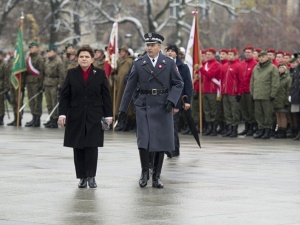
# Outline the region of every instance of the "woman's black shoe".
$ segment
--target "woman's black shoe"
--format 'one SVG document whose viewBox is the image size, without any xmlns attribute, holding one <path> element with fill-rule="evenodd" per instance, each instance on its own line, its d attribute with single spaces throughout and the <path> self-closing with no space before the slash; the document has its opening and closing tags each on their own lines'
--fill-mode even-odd
<svg viewBox="0 0 300 225">
<path fill-rule="evenodd" d="M 80 179 L 78 186 L 80 188 L 87 188 L 87 179 L 85 178 L 81 178 L 83 179 Z"/>
<path fill-rule="evenodd" d="M 90 188 L 97 188 L 97 183 L 96 185 L 95 177 L 89 177 L 88 179 L 87 177 L 88 184 Z"/>
</svg>

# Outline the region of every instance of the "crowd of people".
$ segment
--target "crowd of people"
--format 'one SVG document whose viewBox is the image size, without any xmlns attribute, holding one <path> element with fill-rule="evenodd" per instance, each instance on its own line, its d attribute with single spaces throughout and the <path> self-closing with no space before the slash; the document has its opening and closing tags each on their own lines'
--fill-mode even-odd
<svg viewBox="0 0 300 225">
<path fill-rule="evenodd" d="M 194 121 L 199 130 L 200 109 L 203 121 L 202 136 L 212 136 L 235 137 L 242 135 L 252 136 L 256 138 L 268 139 L 272 136 L 279 138 L 291 137 L 300 140 L 300 114 L 299 71 L 300 55 L 271 48 L 264 50 L 250 46 L 246 46 L 241 53 L 235 48 L 228 49 L 224 48 L 217 50 L 213 48 L 201 49 L 202 64 L 197 66 L 196 72 L 191 75 L 185 63 L 185 49 L 172 44 L 167 44 L 162 53 L 174 59 L 185 84 L 183 95 L 187 96 L 183 105 L 180 100 L 174 110 L 176 130 L 184 134 L 191 134 L 184 115 L 181 111 L 191 109 Z M 56 45 L 50 44 L 46 52 L 42 52 L 38 42 L 30 42 L 29 47 L 29 53 L 26 61 L 28 70 L 22 74 L 21 91 L 22 89 L 21 104 L 23 106 L 25 93 L 27 94 L 32 120 L 25 123 L 24 127 L 41 127 L 41 120 L 43 95 L 45 99 L 50 120 L 43 124 L 47 128 L 57 128 L 58 113 L 57 108 L 60 91 L 66 77 L 67 71 L 78 66 L 77 57 L 77 48 L 72 44 L 67 44 L 63 52 L 59 52 Z M 123 45 L 119 50 L 117 68 L 112 71 L 109 78 L 111 96 L 114 101 L 114 119 L 118 121 L 115 131 L 128 131 L 136 129 L 136 117 L 134 105 L 131 103 L 125 117 L 118 120 L 118 112 L 127 81 L 134 61 L 142 55 L 133 54 L 133 50 Z M 14 112 L 14 120 L 8 123 L 7 126 L 22 125 L 22 114 L 18 117 L 17 91 L 9 81 L 13 63 L 13 52 L 6 54 L 0 50 L 0 125 L 4 125 L 5 105 L 5 99 L 9 100 Z M 105 60 L 106 49 L 95 49 L 93 66 L 103 69 Z M 244 122 L 244 129 L 238 133 L 238 127 Z M 202 107 L 198 106 L 201 95 Z M 174 155 L 179 155 L 177 146 Z"/>
</svg>

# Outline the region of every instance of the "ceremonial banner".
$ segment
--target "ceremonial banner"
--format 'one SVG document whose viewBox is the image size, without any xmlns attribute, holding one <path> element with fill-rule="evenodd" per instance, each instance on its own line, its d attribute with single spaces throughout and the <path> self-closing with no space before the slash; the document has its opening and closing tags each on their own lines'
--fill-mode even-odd
<svg viewBox="0 0 300 225">
<path fill-rule="evenodd" d="M 105 61 L 104 66 L 104 68 L 107 78 L 109 78 L 111 71 L 117 67 L 118 48 L 118 38 L 117 40 L 118 34 L 118 24 L 116 21 L 113 25 L 110 37 L 109 42 L 107 49 Z"/>
<path fill-rule="evenodd" d="M 23 47 L 23 37 L 21 27 L 20 27 L 18 31 L 17 39 L 15 47 L 14 62 L 11 75 L 11 82 L 16 90 L 18 88 L 20 84 L 20 80 L 21 72 L 23 72 L 27 70 L 25 59 L 25 57 Z"/>
</svg>

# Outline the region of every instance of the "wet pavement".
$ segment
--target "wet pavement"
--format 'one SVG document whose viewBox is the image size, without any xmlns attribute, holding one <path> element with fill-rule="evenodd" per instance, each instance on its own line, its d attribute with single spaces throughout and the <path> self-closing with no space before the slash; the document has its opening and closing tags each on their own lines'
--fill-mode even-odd
<svg viewBox="0 0 300 225">
<path fill-rule="evenodd" d="M 106 132 L 105 137 L 105 147 L 99 149 L 99 158 L 97 176 L 98 189 L 78 189 L 74 170 L 72 149 L 63 147 L 63 129 L 28 128 L 22 127 L 18 128 L 5 126 L 0 128 L 0 225 L 75 225 L 79 224 L 130 225 L 200 225 L 300 225 L 300 142 L 291 140 L 255 140 L 250 137 L 229 138 L 217 137 L 201 137 L 202 149 L 198 148 L 192 136 L 181 135 L 181 157 L 165 159 L 161 178 L 166 188 L 160 190 L 151 188 L 151 178 L 147 187 L 143 189 L 139 188 L 140 165 L 134 132 Z M 30 119 L 27 114 L 24 123 Z"/>
</svg>

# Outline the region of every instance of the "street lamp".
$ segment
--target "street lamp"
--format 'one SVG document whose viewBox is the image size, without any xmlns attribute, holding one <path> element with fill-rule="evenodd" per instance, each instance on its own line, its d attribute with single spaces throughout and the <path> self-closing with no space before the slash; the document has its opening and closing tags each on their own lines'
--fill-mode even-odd
<svg viewBox="0 0 300 225">
<path fill-rule="evenodd" d="M 131 45 L 128 47 L 133 48 L 132 43 L 132 34 L 131 33 L 127 33 L 126 35 L 125 33 L 125 38 L 130 40 L 127 42 Z"/>
</svg>

